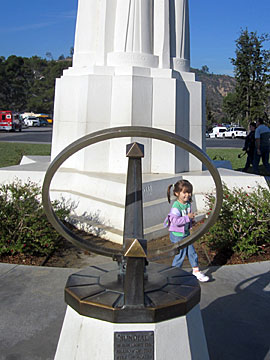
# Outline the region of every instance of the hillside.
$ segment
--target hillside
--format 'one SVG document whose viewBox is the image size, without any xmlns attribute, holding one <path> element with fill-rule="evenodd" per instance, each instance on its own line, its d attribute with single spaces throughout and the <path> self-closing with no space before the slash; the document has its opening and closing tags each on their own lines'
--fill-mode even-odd
<svg viewBox="0 0 270 360">
<path fill-rule="evenodd" d="M 222 107 L 223 97 L 227 95 L 228 93 L 233 91 L 235 87 L 235 80 L 233 77 L 226 75 L 219 75 L 207 73 L 197 69 L 191 69 L 191 71 L 195 72 L 197 80 L 202 82 L 204 84 L 206 96 L 206 100 L 214 116 L 216 122 L 219 122 L 224 116 L 222 111 Z"/>
</svg>

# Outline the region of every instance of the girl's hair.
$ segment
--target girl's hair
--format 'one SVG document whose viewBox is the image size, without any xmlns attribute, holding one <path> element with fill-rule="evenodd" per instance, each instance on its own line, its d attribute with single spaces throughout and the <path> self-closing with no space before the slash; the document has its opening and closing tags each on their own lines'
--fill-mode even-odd
<svg viewBox="0 0 270 360">
<path fill-rule="evenodd" d="M 168 202 L 170 203 L 171 201 L 170 194 L 172 186 L 174 186 L 173 188 L 173 192 L 174 196 L 177 196 L 176 193 L 182 192 L 183 190 L 187 190 L 185 191 L 188 192 L 192 194 L 193 190 L 193 187 L 191 183 L 187 180 L 178 180 L 174 185 L 172 184 L 168 186 L 167 193 Z"/>
</svg>

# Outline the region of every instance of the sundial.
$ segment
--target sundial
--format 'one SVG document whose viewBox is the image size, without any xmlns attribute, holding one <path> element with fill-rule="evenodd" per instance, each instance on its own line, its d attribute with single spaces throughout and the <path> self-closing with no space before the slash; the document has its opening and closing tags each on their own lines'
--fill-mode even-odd
<svg viewBox="0 0 270 360">
<path fill-rule="evenodd" d="M 42 196 L 45 213 L 53 226 L 60 234 L 75 245 L 91 252 L 111 257 L 117 261 L 99 266 L 90 266 L 70 276 L 65 287 L 65 302 L 80 314 L 86 316 L 115 323 L 154 323 L 170 319 L 187 314 L 200 300 L 200 287 L 196 278 L 187 272 L 175 267 L 149 262 L 148 258 L 155 259 L 161 259 L 177 253 L 179 249 L 188 246 L 200 238 L 215 223 L 222 205 L 222 183 L 218 172 L 208 157 L 200 148 L 181 136 L 159 129 L 135 126 L 127 126 L 101 130 L 87 135 L 74 142 L 64 149 L 51 163 L 46 173 L 43 185 Z M 208 169 L 214 181 L 216 189 L 216 197 L 214 207 L 207 221 L 182 242 L 159 248 L 147 249 L 147 242 L 144 238 L 143 227 L 143 212 L 141 160 L 144 155 L 144 146 L 136 142 L 126 145 L 126 155 L 128 159 L 125 212 L 123 239 L 123 246 L 118 249 L 113 249 L 105 243 L 98 245 L 74 233 L 59 220 L 52 207 L 49 193 L 50 185 L 54 175 L 65 160 L 78 151 L 88 146 L 111 139 L 124 137 L 133 138 L 150 138 L 167 142 L 182 148 L 197 157 Z"/>
</svg>

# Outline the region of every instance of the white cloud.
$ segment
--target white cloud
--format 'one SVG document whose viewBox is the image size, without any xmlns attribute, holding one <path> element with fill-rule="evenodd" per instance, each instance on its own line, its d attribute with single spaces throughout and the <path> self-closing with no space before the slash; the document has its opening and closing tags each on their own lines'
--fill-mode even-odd
<svg viewBox="0 0 270 360">
<path fill-rule="evenodd" d="M 51 18 L 60 19 L 75 19 L 76 17 L 77 11 L 75 10 L 69 10 L 71 11 L 66 11 L 59 13 L 49 14 L 45 15 Z"/>
<path fill-rule="evenodd" d="M 56 23 L 57 22 L 51 23 L 53 22 L 44 22 L 42 23 L 29 23 L 19 26 L 18 26 L 3 28 L 0 29 L 0 33 L 6 33 L 24 31 L 36 29 L 48 27 Z"/>
<path fill-rule="evenodd" d="M 9 33 L 39 29 L 49 27 L 61 22 L 65 20 L 72 19 L 72 20 L 76 18 L 76 13 L 75 9 L 70 11 L 66 11 L 58 14 L 44 14 L 43 20 L 42 22 L 34 23 L 30 20 L 26 20 L 24 24 L 19 26 L 11 26 L 5 27 L 0 28 L 0 33 Z M 48 19 L 48 21 L 44 21 L 44 17 Z"/>
</svg>

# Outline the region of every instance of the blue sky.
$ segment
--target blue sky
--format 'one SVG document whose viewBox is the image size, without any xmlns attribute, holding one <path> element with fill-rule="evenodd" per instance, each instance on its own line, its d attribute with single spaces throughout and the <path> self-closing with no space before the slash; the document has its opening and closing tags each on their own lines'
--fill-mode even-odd
<svg viewBox="0 0 270 360">
<path fill-rule="evenodd" d="M 235 40 L 239 37 L 241 28 L 245 29 L 247 27 L 249 31 L 256 31 L 259 35 L 263 33 L 270 33 L 270 0 L 189 0 L 190 12 L 191 47 L 191 66 L 197 68 L 207 65 L 210 71 L 217 74 L 233 74 L 233 68 L 229 59 L 235 55 Z M 7 57 L 11 55 L 30 57 L 34 55 L 45 57 L 47 52 L 51 52 L 55 60 L 61 55 L 69 55 L 70 47 L 74 45 L 75 26 L 76 22 L 77 0 L 10 0 L 1 2 L 0 45 L 0 56 Z M 264 45 L 270 49 L 270 42 Z"/>
</svg>

